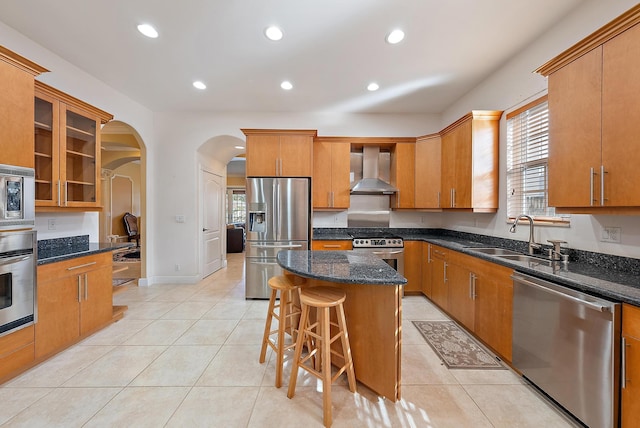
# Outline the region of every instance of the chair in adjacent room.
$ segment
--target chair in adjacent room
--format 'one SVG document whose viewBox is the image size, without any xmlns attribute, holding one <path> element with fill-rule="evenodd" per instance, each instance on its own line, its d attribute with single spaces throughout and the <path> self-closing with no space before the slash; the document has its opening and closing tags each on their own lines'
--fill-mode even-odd
<svg viewBox="0 0 640 428">
<path fill-rule="evenodd" d="M 139 247 L 139 242 L 140 236 L 138 226 L 138 221 L 137 217 L 127 211 L 123 216 L 123 220 L 125 229 L 127 233 L 127 238 L 130 243 L 134 239 L 136 242 L 136 247 Z"/>
</svg>

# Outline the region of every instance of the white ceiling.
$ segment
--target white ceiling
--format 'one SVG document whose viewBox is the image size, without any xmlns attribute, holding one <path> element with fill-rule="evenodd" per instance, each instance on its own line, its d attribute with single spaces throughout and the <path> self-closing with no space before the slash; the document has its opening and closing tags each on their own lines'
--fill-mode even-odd
<svg viewBox="0 0 640 428">
<path fill-rule="evenodd" d="M 349 112 L 386 113 L 440 113 L 579 4 L 581 0 L 223 0 L 61 0 L 1 0 L 0 20 L 51 51 L 154 111 Z M 284 30 L 284 38 L 279 42 L 268 41 L 263 34 L 264 28 L 274 23 Z M 156 39 L 144 38 L 135 29 L 140 22 L 155 25 L 161 35 Z M 383 38 L 393 28 L 403 28 L 406 39 L 398 45 L 388 45 Z M 204 92 L 191 87 L 193 80 L 201 80 L 209 86 Z M 295 88 L 284 92 L 279 85 L 282 80 L 290 80 Z M 365 88 L 372 80 L 381 86 L 374 94 Z"/>
</svg>

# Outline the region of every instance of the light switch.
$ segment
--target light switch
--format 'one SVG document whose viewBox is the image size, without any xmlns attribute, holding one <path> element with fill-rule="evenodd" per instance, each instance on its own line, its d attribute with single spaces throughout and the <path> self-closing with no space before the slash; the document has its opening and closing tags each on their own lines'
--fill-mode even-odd
<svg viewBox="0 0 640 428">
<path fill-rule="evenodd" d="M 183 215 L 176 215 L 175 218 L 176 222 L 179 223 L 185 223 L 185 216 Z"/>
</svg>

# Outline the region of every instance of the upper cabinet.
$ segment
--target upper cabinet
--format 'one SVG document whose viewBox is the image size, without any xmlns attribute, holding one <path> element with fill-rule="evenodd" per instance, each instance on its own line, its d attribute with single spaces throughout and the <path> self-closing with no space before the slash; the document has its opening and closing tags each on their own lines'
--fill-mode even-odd
<svg viewBox="0 0 640 428">
<path fill-rule="evenodd" d="M 2 154 L 0 163 L 30 168 L 34 167 L 33 153 L 34 149 L 34 142 L 32 133 L 34 105 L 34 77 L 47 70 L 5 48 L 0 45 L 0 105 L 0 150 Z"/>
<path fill-rule="evenodd" d="M 253 177 L 269 176 L 274 177 L 311 177 L 313 169 L 312 161 L 313 149 L 313 140 L 318 132 L 314 130 L 275 130 L 253 129 L 241 129 L 246 136 L 246 177 Z"/>
<path fill-rule="evenodd" d="M 313 209 L 348 209 L 350 204 L 350 143 L 346 142 L 332 142 L 328 139 L 317 138 L 313 143 L 313 178 L 312 182 L 313 196 Z"/>
<path fill-rule="evenodd" d="M 42 211 L 73 208 L 81 210 L 100 209 L 100 126 L 113 118 L 113 116 L 40 82 L 36 82 L 35 95 L 35 159 L 36 181 L 36 209 Z"/>
<path fill-rule="evenodd" d="M 391 184 L 395 186 L 398 190 L 395 194 L 391 196 L 391 208 L 415 208 L 415 170 L 416 165 L 415 142 L 398 142 L 391 148 L 391 161 L 390 172 Z"/>
<path fill-rule="evenodd" d="M 432 134 L 417 138 L 415 150 L 415 208 L 420 209 L 437 209 L 441 208 L 441 136 L 438 134 Z"/>
<path fill-rule="evenodd" d="M 503 111 L 495 111 L 480 110 L 473 111 L 446 128 L 441 133 L 441 185 L 440 206 L 445 209 L 460 209 L 478 212 L 496 212 L 498 208 L 498 177 L 499 121 Z"/>
<path fill-rule="evenodd" d="M 634 142 L 640 133 L 640 80 L 631 78 L 640 66 L 640 5 L 632 9 L 541 67 L 536 71 L 548 77 L 550 126 L 549 157 L 549 205 L 556 207 L 556 212 L 595 213 L 640 213 L 640 195 L 635 188 L 640 179 L 640 152 Z"/>
</svg>

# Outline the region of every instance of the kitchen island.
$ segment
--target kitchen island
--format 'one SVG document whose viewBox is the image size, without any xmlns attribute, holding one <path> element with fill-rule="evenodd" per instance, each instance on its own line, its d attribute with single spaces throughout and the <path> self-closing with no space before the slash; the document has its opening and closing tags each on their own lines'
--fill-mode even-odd
<svg viewBox="0 0 640 428">
<path fill-rule="evenodd" d="M 407 280 L 377 256 L 347 251 L 289 251 L 279 251 L 277 258 L 278 264 L 290 273 L 307 279 L 306 286 L 333 286 L 346 291 L 345 314 L 356 379 L 376 393 L 393 401 L 401 399 L 401 342 L 402 320 L 402 288 Z"/>
</svg>

